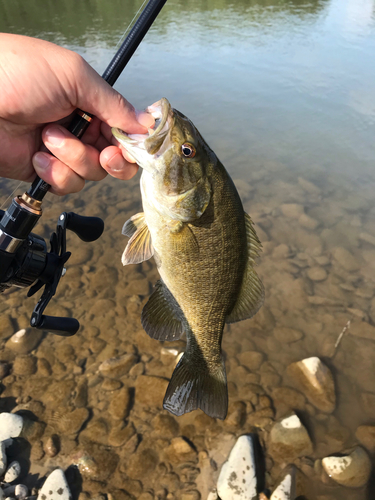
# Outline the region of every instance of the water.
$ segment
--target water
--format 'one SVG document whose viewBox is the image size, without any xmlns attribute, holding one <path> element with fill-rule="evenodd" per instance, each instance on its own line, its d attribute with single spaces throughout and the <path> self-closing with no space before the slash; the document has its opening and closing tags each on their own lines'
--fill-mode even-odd
<svg viewBox="0 0 375 500">
<path fill-rule="evenodd" d="M 245 207 L 254 220 L 264 248 L 258 271 L 266 287 L 266 304 L 255 318 L 227 328 L 222 345 L 226 354 L 231 413 L 239 400 L 247 407 L 243 421 L 215 422 L 198 412 L 162 423 L 158 401 L 137 392 L 140 374 L 170 378 L 174 356 L 160 353 L 160 346 L 141 332 L 140 310 L 158 275 L 150 263 L 123 269 L 119 261 L 125 242 L 120 233 L 123 222 L 141 209 L 137 178 L 127 183 L 110 178 L 98 184 L 88 183 L 83 192 L 60 199 L 48 196 L 38 233 L 48 239 L 60 212 L 71 210 L 105 219 L 106 233 L 95 243 L 82 245 L 71 235 L 68 243 L 73 255 L 50 314 L 77 316 L 84 328 L 70 340 L 46 334 L 31 357 L 39 360 L 36 371 L 26 377 L 19 366 L 5 379 L 0 408 L 9 410 L 29 396 L 44 405 L 37 415 L 47 426 L 42 436 L 33 437 L 30 472 L 42 475 L 50 468 L 85 462 L 83 451 L 98 462 L 97 468 L 86 466 L 80 499 L 123 490 L 137 498 L 200 498 L 206 498 L 234 436 L 256 429 L 266 451 L 266 486 L 271 488 L 284 464 L 269 457 L 267 439 L 270 426 L 285 411 L 276 396 L 278 388 L 294 386 L 285 370 L 290 363 L 313 355 L 321 356 L 333 371 L 339 401 L 334 415 L 326 416 L 305 401 L 287 403 L 300 415 L 314 442 L 313 460 L 348 449 L 358 442 L 357 427 L 375 422 L 374 340 L 370 327 L 375 323 L 374 275 L 375 249 L 374 174 L 375 67 L 372 63 L 375 46 L 374 0 L 268 1 L 227 2 L 218 0 L 169 2 L 115 86 L 139 109 L 165 96 L 194 122 L 237 183 Z M 79 51 L 100 73 L 105 69 L 124 30 L 140 6 L 130 1 L 4 1 L 0 2 L 0 31 L 37 36 Z M 299 492 L 309 499 L 372 499 L 372 488 L 350 489 L 335 485 L 313 468 L 313 461 L 295 460 L 300 469 Z M 34 304 L 21 290 L 5 295 L 0 308 L 2 315 L 9 315 L 15 329 L 26 325 Z M 131 373 L 108 379 L 97 372 L 101 361 L 128 353 L 135 353 L 140 361 Z M 189 438 L 199 452 L 181 461 L 166 452 L 174 436 Z M 38 456 L 38 446 L 52 434 L 60 435 L 61 451 L 55 458 Z M 263 355 L 261 367 L 240 366 L 240 352 L 258 351 Z M 267 421 L 254 421 L 254 415 L 265 403 L 258 393 L 262 391 L 272 399 Z M 299 339 L 289 343 L 275 333 L 281 327 L 297 330 Z M 2 181 L 1 203 L 18 183 Z M 129 411 L 121 414 L 115 403 L 124 399 L 130 390 Z M 349 320 L 353 324 L 334 353 L 334 343 Z M 82 421 L 83 430 L 70 433 L 65 422 Z M 15 360 L 3 341 L 0 360 Z M 366 339 L 360 331 L 361 320 L 370 325 Z M 339 257 L 346 250 L 351 253 L 350 264 Z M 88 407 L 89 415 L 79 409 Z"/>
</svg>

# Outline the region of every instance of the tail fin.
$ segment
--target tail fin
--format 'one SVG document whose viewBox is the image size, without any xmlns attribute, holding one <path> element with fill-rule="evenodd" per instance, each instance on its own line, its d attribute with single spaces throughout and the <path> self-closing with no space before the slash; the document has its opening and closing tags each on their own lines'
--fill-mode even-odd
<svg viewBox="0 0 375 500">
<path fill-rule="evenodd" d="M 186 413 L 200 408 L 208 415 L 214 418 L 218 418 L 224 420 L 227 414 L 228 402 L 227 382 L 224 361 L 214 367 L 208 366 L 204 361 L 198 365 L 195 363 L 190 363 L 185 353 L 180 360 L 173 373 L 163 403 L 163 407 L 175 415 L 180 416 Z"/>
</svg>

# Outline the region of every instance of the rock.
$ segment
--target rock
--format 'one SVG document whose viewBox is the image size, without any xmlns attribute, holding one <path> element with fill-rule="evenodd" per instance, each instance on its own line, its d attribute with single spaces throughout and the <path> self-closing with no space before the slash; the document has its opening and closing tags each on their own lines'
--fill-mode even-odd
<svg viewBox="0 0 375 500">
<path fill-rule="evenodd" d="M 17 356 L 13 364 L 13 374 L 23 376 L 27 376 L 36 373 L 37 369 L 37 360 L 35 356 L 27 355 L 22 356 Z"/>
<path fill-rule="evenodd" d="M 336 261 L 347 271 L 351 272 L 359 270 L 361 266 L 359 262 L 349 251 L 342 247 L 336 247 L 332 250 L 332 254 Z"/>
<path fill-rule="evenodd" d="M 373 418 L 375 413 L 375 394 L 367 392 L 365 392 L 360 395 L 361 405 L 365 413 L 371 418 Z"/>
<path fill-rule="evenodd" d="M 79 432 L 84 424 L 90 416 L 90 414 L 87 408 L 77 408 L 71 412 L 61 411 L 57 411 L 54 416 L 53 419 L 56 423 L 58 430 L 62 433 L 71 434 L 75 434 Z"/>
<path fill-rule="evenodd" d="M 24 500 L 28 495 L 28 487 L 22 484 L 19 484 L 15 486 L 15 496 L 16 500 Z"/>
<path fill-rule="evenodd" d="M 219 500 L 219 498 L 217 494 L 217 490 L 215 489 L 211 491 L 210 491 L 208 495 L 207 500 Z"/>
<path fill-rule="evenodd" d="M 51 375 L 52 374 L 52 370 L 49 361 L 44 358 L 38 358 L 37 361 L 37 369 L 38 375 L 42 376 L 43 377 L 47 377 Z"/>
<path fill-rule="evenodd" d="M 326 413 L 331 413 L 335 410 L 336 402 L 335 389 L 333 377 L 328 367 L 317 357 L 311 357 L 292 364 L 288 366 L 287 371 L 288 375 L 293 379 L 293 381 L 315 407 Z"/>
<path fill-rule="evenodd" d="M 42 338 L 43 334 L 41 331 L 29 328 L 25 329 L 22 329 L 15 333 L 6 343 L 6 347 L 15 352 L 19 354 L 27 354 L 31 352 L 39 343 Z"/>
<path fill-rule="evenodd" d="M 23 426 L 23 418 L 19 415 L 4 412 L 0 414 L 0 442 L 10 438 L 19 436 L 22 430 Z"/>
<path fill-rule="evenodd" d="M 320 194 L 320 190 L 316 185 L 309 181 L 301 177 L 298 177 L 298 183 L 304 191 L 305 191 L 311 194 L 316 194 L 316 195 Z"/>
<path fill-rule="evenodd" d="M 127 471 L 127 475 L 131 478 L 135 479 L 144 480 L 146 470 L 148 475 L 152 474 L 156 467 L 158 462 L 158 457 L 155 451 L 151 449 L 143 449 L 142 451 L 138 451 L 130 457 L 128 464 Z"/>
<path fill-rule="evenodd" d="M 7 466 L 7 462 L 6 447 L 6 441 L 1 441 L 0 444 L 0 477 L 2 477 L 2 476 L 5 471 Z"/>
<path fill-rule="evenodd" d="M 294 465 L 290 465 L 281 475 L 281 477 L 270 498 L 270 500 L 295 500 L 296 492 L 296 469 Z"/>
<path fill-rule="evenodd" d="M 274 405 L 277 411 L 280 416 L 292 410 L 297 410 L 304 411 L 306 406 L 306 399 L 304 395 L 296 390 L 289 387 L 278 387 L 273 389 L 272 394 Z"/>
<path fill-rule="evenodd" d="M 0 339 L 3 339 L 11 336 L 14 331 L 14 327 L 13 326 L 11 317 L 7 314 L 2 314 L 1 318 L 0 327 Z"/>
<path fill-rule="evenodd" d="M 11 483 L 17 479 L 21 472 L 21 468 L 19 462 L 17 461 L 13 461 L 8 467 L 5 473 L 4 478 L 4 482 L 9 483 Z"/>
<path fill-rule="evenodd" d="M 185 439 L 182 437 L 176 437 L 171 440 L 171 444 L 165 451 L 166 455 L 171 462 L 176 463 L 180 463 L 192 461 L 196 461 L 197 457 L 197 452 L 193 446 Z"/>
<path fill-rule="evenodd" d="M 47 478 L 42 487 L 39 491 L 38 495 L 37 500 L 54 500 L 57 498 L 60 500 L 71 500 L 72 497 L 66 480 L 63 472 L 60 468 L 53 471 Z"/>
<path fill-rule="evenodd" d="M 144 373 L 145 369 L 145 366 L 143 362 L 139 362 L 132 367 L 129 372 L 129 376 L 136 378 Z"/>
<path fill-rule="evenodd" d="M 355 435 L 360 442 L 366 449 L 372 453 L 374 453 L 375 451 L 375 426 L 366 425 L 362 425 L 357 428 Z"/>
<path fill-rule="evenodd" d="M 189 490 L 187 491 L 182 491 L 180 499 L 183 500 L 201 500 L 201 496 L 198 490 Z"/>
<path fill-rule="evenodd" d="M 102 390 L 111 392 L 114 391 L 115 391 L 121 388 L 123 384 L 118 380 L 110 378 L 105 378 L 102 383 L 101 388 Z"/>
<path fill-rule="evenodd" d="M 146 375 L 142 375 L 137 378 L 135 385 L 135 399 L 138 404 L 162 408 L 163 401 L 166 390 L 168 386 L 168 380 L 160 377 L 155 377 Z"/>
<path fill-rule="evenodd" d="M 51 435 L 47 440 L 44 446 L 44 450 L 46 455 L 50 457 L 53 457 L 57 455 L 59 451 L 60 447 L 59 439 L 57 435 Z"/>
<path fill-rule="evenodd" d="M 136 295 L 146 296 L 149 295 L 150 291 L 150 283 L 148 279 L 145 278 L 141 279 L 132 281 L 127 285 L 123 291 L 123 294 L 127 296 Z"/>
<path fill-rule="evenodd" d="M 125 354 L 125 355 L 108 359 L 101 364 L 98 369 L 101 374 L 107 377 L 112 378 L 119 378 L 128 373 L 131 368 L 137 361 L 137 356 L 133 354 Z"/>
<path fill-rule="evenodd" d="M 281 204 L 280 208 L 283 214 L 287 217 L 294 219 L 299 219 L 302 214 L 304 214 L 304 207 L 301 205 L 293 203 L 289 203 L 291 204 Z"/>
<path fill-rule="evenodd" d="M 324 268 L 317 266 L 315 266 L 308 269 L 307 274 L 308 278 L 315 282 L 324 281 L 327 277 L 327 273 Z"/>
<path fill-rule="evenodd" d="M 298 457 L 306 455 L 310 455 L 313 451 L 313 445 L 307 432 L 296 414 L 293 413 L 276 423 L 271 430 L 269 437 L 269 451 L 273 459 L 284 462 L 288 462 L 292 461 Z"/>
<path fill-rule="evenodd" d="M 220 498 L 226 500 L 257 500 L 257 483 L 255 457 L 254 450 L 253 439 L 252 435 L 244 435 L 239 437 L 236 443 L 231 451 L 227 461 L 223 465 L 221 469 L 217 484 L 217 491 Z"/>
<path fill-rule="evenodd" d="M 359 236 L 359 240 L 369 243 L 374 246 L 375 246 L 375 236 L 373 236 L 367 233 L 360 233 Z"/>
<path fill-rule="evenodd" d="M 122 446 L 130 440 L 135 434 L 135 430 L 134 426 L 131 422 L 127 425 L 123 424 L 125 423 L 121 423 L 117 426 L 112 428 L 110 432 L 108 437 L 108 441 L 109 445 L 116 447 Z"/>
<path fill-rule="evenodd" d="M 350 325 L 348 332 L 351 335 L 361 338 L 375 341 L 375 327 L 364 321 L 353 321 Z"/>
<path fill-rule="evenodd" d="M 303 334 L 301 331 L 294 329 L 286 327 L 278 327 L 274 328 L 274 336 L 279 342 L 286 343 L 290 343 L 295 342 L 303 338 Z"/>
<path fill-rule="evenodd" d="M 305 214 L 301 214 L 298 220 L 299 224 L 304 227 L 308 229 L 315 230 L 318 225 L 319 224 L 317 220 Z"/>
<path fill-rule="evenodd" d="M 349 454 L 342 456 L 335 456 L 325 457 L 322 461 L 323 468 L 330 477 L 339 484 L 348 487 L 356 488 L 366 485 L 370 476 L 371 470 L 371 461 L 368 455 L 364 449 L 358 446 Z"/>
<path fill-rule="evenodd" d="M 168 414 L 157 414 L 153 419 L 151 423 L 153 427 L 155 433 L 159 435 L 165 439 L 170 439 L 175 437 L 179 432 L 179 425 L 175 418 Z"/>
<path fill-rule="evenodd" d="M 228 414 L 224 422 L 226 426 L 242 427 L 246 419 L 246 404 L 241 401 L 237 401 L 230 404 L 228 410 Z"/>
<path fill-rule="evenodd" d="M 238 353 L 238 358 L 241 364 L 242 365 L 246 367 L 250 370 L 258 370 L 263 362 L 264 356 L 262 353 L 255 351 L 246 351 L 239 354 Z"/>
<path fill-rule="evenodd" d="M 122 420 L 128 417 L 130 410 L 131 396 L 128 388 L 123 388 L 122 390 L 116 391 L 112 398 L 110 405 L 108 410 L 112 418 L 118 420 Z"/>
<path fill-rule="evenodd" d="M 247 419 L 247 423 L 253 426 L 263 429 L 273 422 L 274 412 L 273 408 L 267 407 L 251 413 L 248 417 Z"/>
</svg>

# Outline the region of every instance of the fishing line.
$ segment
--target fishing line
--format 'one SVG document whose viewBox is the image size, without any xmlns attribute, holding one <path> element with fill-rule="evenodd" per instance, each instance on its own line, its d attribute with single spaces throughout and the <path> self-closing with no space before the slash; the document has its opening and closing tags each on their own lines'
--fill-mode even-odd
<svg viewBox="0 0 375 500">
<path fill-rule="evenodd" d="M 13 197 L 14 194 L 18 189 L 24 181 L 20 181 L 16 187 L 8 196 L 5 200 L 0 207 L 0 209 L 2 209 L 9 199 Z"/>
<path fill-rule="evenodd" d="M 131 21 L 130 22 L 127 27 L 124 31 L 119 40 L 115 48 L 115 50 L 117 50 L 123 41 L 127 33 L 137 17 L 138 17 L 138 15 L 141 11 L 148 0 L 144 0 L 142 4 L 139 8 L 138 10 Z"/>
</svg>

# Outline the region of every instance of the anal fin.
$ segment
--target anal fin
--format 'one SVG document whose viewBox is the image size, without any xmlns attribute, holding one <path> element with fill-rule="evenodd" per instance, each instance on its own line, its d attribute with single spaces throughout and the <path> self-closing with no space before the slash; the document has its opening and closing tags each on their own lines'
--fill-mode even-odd
<svg viewBox="0 0 375 500">
<path fill-rule="evenodd" d="M 142 312 L 141 319 L 142 325 L 148 335 L 152 338 L 162 341 L 172 341 L 180 339 L 184 331 L 184 325 L 186 322 L 183 312 L 172 294 L 161 279 L 155 285 L 155 290 L 144 307 Z"/>
<path fill-rule="evenodd" d="M 137 264 L 149 259 L 154 255 L 154 249 L 152 245 L 151 236 L 150 232 L 144 218 L 143 214 L 137 214 L 138 219 L 129 219 L 125 224 L 123 228 L 123 233 L 131 237 L 123 253 L 121 260 L 123 265 L 133 264 Z M 142 223 L 142 218 L 143 215 L 143 221 Z"/>
</svg>

